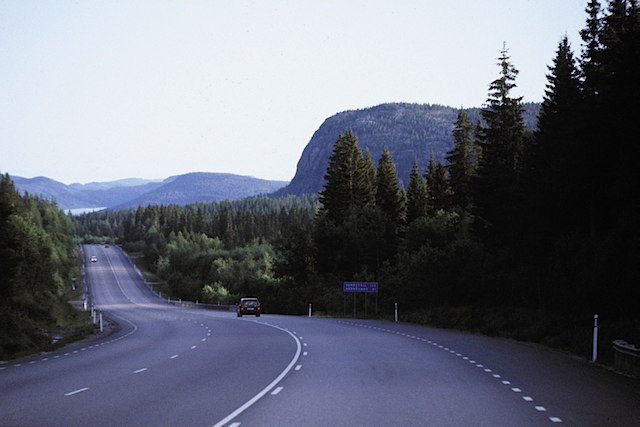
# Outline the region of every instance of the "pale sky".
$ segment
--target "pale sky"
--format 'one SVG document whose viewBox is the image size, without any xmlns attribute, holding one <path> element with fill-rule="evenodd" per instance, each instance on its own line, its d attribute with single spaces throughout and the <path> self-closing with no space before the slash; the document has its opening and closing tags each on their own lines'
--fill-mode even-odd
<svg viewBox="0 0 640 427">
<path fill-rule="evenodd" d="M 586 0 L 293 0 L 229 1 L 164 0 L 0 0 L 0 173 L 26 177 L 45 176 L 69 184 L 137 177 L 155 179 L 190 172 L 226 172 L 276 180 L 292 180 L 300 154 L 323 120 L 341 111 L 366 108 L 387 102 L 433 103 L 458 107 L 479 107 L 486 101 L 489 83 L 498 76 L 497 58 L 505 41 L 513 63 L 520 72 L 514 94 L 528 101 L 542 101 L 548 69 L 562 35 L 567 35 L 577 56 L 581 46 L 579 30 L 584 28 Z"/>
</svg>

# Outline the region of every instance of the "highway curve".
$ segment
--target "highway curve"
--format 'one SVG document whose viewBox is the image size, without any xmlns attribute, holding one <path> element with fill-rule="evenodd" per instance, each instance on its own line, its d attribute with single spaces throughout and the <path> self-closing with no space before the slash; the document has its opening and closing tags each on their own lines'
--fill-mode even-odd
<svg viewBox="0 0 640 427">
<path fill-rule="evenodd" d="M 640 383 L 563 354 L 522 343 L 400 323 L 270 315 L 236 318 L 234 313 L 176 307 L 151 294 L 120 249 L 89 244 L 85 248 L 86 274 L 95 305 L 120 326 L 113 333 L 76 343 L 59 350 L 0 365 L 0 425 L 47 426 L 299 426 L 537 426 L 550 424 L 584 426 L 640 426 Z M 97 263 L 88 262 L 91 256 L 97 256 Z"/>
</svg>

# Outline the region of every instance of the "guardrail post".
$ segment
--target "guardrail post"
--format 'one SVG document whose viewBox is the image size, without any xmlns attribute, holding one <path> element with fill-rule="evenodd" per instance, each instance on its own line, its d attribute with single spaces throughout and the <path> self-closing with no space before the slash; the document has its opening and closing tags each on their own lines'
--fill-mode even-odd
<svg viewBox="0 0 640 427">
<path fill-rule="evenodd" d="M 596 363 L 597 358 L 598 342 L 597 343 L 598 337 L 598 314 L 594 315 L 593 337 L 593 341 L 592 362 Z"/>
<path fill-rule="evenodd" d="M 615 370 L 633 378 L 640 379 L 640 348 L 623 340 L 617 340 L 613 342 L 614 354 L 614 366 Z"/>
<path fill-rule="evenodd" d="M 103 321 L 102 310 L 100 310 L 99 315 L 100 330 L 102 333 L 104 329 L 103 326 Z"/>
<path fill-rule="evenodd" d="M 394 321 L 397 322 L 398 322 L 398 302 L 394 303 Z"/>
<path fill-rule="evenodd" d="M 308 306 L 308 316 L 309 318 L 312 317 L 312 306 L 311 302 Z"/>
</svg>

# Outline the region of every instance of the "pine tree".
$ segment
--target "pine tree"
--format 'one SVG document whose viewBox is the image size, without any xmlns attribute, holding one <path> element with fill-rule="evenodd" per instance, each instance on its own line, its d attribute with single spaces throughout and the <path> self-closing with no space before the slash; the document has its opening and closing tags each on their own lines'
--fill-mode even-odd
<svg viewBox="0 0 640 427">
<path fill-rule="evenodd" d="M 377 183 L 376 172 L 370 151 L 367 149 L 364 155 L 363 171 L 365 178 L 365 183 L 366 187 L 364 190 L 365 198 L 364 205 L 371 205 L 375 204 L 375 195 Z"/>
<path fill-rule="evenodd" d="M 536 259 L 545 258 L 553 256 L 552 246 L 562 236 L 579 229 L 584 233 L 588 232 L 590 220 L 589 215 L 590 194 L 584 190 L 590 172 L 587 167 L 584 142 L 577 131 L 583 124 L 582 111 L 583 93 L 581 89 L 580 74 L 566 35 L 559 43 L 553 63 L 549 68 L 545 96 L 538 117 L 538 127 L 535 134 L 531 158 L 523 176 L 525 208 L 521 217 L 525 225 L 521 234 L 522 240 L 526 239 L 527 251 Z"/>
<path fill-rule="evenodd" d="M 495 243 L 499 245 L 515 238 L 518 213 L 521 201 L 519 191 L 520 177 L 525 151 L 524 125 L 522 115 L 521 97 L 514 98 L 510 96 L 510 91 L 516 86 L 515 81 L 518 71 L 511 63 L 507 48 L 503 46 L 498 63 L 500 70 L 499 78 L 490 83 L 490 91 L 486 106 L 481 113 L 486 124 L 482 130 L 482 155 L 478 167 L 478 175 L 475 181 L 475 197 L 477 214 L 492 231 L 486 236 Z"/>
<path fill-rule="evenodd" d="M 640 150 L 632 135 L 637 134 L 635 123 L 640 112 L 640 83 L 637 77 L 640 73 L 640 13 L 635 0 L 610 0 L 605 12 L 601 10 L 599 1 L 591 0 L 586 10 L 588 15 L 586 28 L 580 32 L 585 46 L 580 62 L 581 66 L 585 99 L 583 106 L 584 125 L 579 129 L 586 158 L 586 168 L 590 172 L 584 183 L 588 190 L 591 239 L 597 240 L 606 235 L 613 220 L 629 206 L 628 197 L 636 191 L 640 176 L 637 160 L 640 155 Z"/>
<path fill-rule="evenodd" d="M 403 209 L 401 197 L 399 193 L 399 186 L 396 168 L 389 151 L 385 148 L 379 161 L 377 172 L 376 201 L 376 207 L 382 212 L 384 220 L 384 226 L 385 247 L 381 250 L 382 259 L 390 259 L 396 252 L 398 236 L 399 230 L 402 224 L 402 211 Z"/>
<path fill-rule="evenodd" d="M 440 161 L 436 162 L 433 156 L 431 156 L 425 176 L 425 179 L 427 191 L 427 213 L 431 215 L 435 214 L 437 211 L 450 209 L 451 189 L 446 174 L 446 168 Z"/>
<path fill-rule="evenodd" d="M 640 12 L 636 0 L 611 0 L 604 17 L 600 39 L 602 63 L 597 108 L 600 108 L 598 127 L 592 135 L 599 138 L 595 158 L 601 166 L 596 189 L 595 234 L 600 254 L 596 260 L 601 266 L 599 277 L 600 292 L 606 287 L 610 295 L 609 310 L 632 315 L 637 312 L 637 306 L 629 302 L 640 299 L 640 270 L 636 267 L 640 254 L 640 233 L 637 224 L 637 217 L 640 206 L 640 168 L 638 164 L 640 157 L 640 145 L 637 141 L 637 121 L 640 113 Z M 616 271 L 615 285 L 610 283 L 610 271 Z M 594 299 L 599 298 L 596 291 Z"/>
<path fill-rule="evenodd" d="M 585 11 L 588 15 L 586 28 L 579 32 L 584 44 L 584 48 L 580 62 L 583 78 L 585 91 L 587 96 L 593 96 L 597 94 L 602 64 L 600 37 L 602 29 L 602 22 L 600 6 L 600 0 L 590 0 Z"/>
<path fill-rule="evenodd" d="M 340 134 L 334 147 L 325 176 L 325 183 L 324 188 L 319 197 L 322 213 L 326 214 L 329 219 L 339 224 L 344 220 L 350 210 L 371 205 L 374 199 L 373 190 L 370 185 L 371 171 L 360 150 L 356 136 L 351 131 L 347 131 L 345 135 Z"/>
<path fill-rule="evenodd" d="M 407 196 L 406 222 L 409 224 L 419 218 L 426 216 L 427 210 L 427 188 L 425 183 L 420 175 L 417 162 L 414 162 L 410 176 L 406 198 Z"/>
<path fill-rule="evenodd" d="M 472 199 L 470 185 L 476 174 L 479 157 L 479 147 L 477 143 L 474 139 L 474 126 L 470 121 L 467 112 L 462 109 L 458 114 L 453 133 L 454 141 L 454 147 L 447 154 L 445 158 L 448 162 L 447 168 L 449 175 L 449 182 L 452 190 L 454 203 L 460 208 L 465 209 L 471 204 Z"/>
<path fill-rule="evenodd" d="M 379 161 L 376 177 L 377 177 L 376 194 L 376 206 L 380 208 L 389 222 L 396 227 L 399 225 L 402 208 L 399 192 L 399 185 L 396 168 L 389 151 L 385 148 Z"/>
<path fill-rule="evenodd" d="M 612 186 L 609 190 L 612 211 L 611 216 L 620 209 L 628 209 L 628 197 L 636 191 L 640 182 L 640 172 L 636 162 L 640 155 L 639 145 L 633 136 L 637 134 L 636 123 L 640 110 L 640 14 L 636 0 L 611 0 L 603 24 L 600 40 L 602 45 L 601 55 L 602 59 L 602 69 L 605 73 L 600 88 L 600 100 L 603 108 L 602 115 L 604 127 L 609 143 L 607 147 L 608 163 Z"/>
</svg>

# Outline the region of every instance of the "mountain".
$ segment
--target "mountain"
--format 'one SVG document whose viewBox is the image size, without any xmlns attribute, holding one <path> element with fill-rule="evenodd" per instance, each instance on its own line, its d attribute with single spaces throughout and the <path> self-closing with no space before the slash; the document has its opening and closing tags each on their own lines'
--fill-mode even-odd
<svg viewBox="0 0 640 427">
<path fill-rule="evenodd" d="M 298 163 L 296 173 L 289 185 L 277 191 L 277 195 L 292 194 L 296 195 L 316 193 L 322 190 L 324 183 L 324 176 L 333 147 L 340 133 L 352 130 L 358 138 L 360 148 L 366 153 L 368 149 L 376 166 L 385 146 L 391 152 L 400 179 L 406 188 L 414 161 L 418 162 L 422 173 L 426 167 L 430 156 L 434 155 L 437 160 L 444 160 L 444 156 L 454 146 L 452 133 L 459 109 L 438 105 L 423 104 L 389 103 L 363 109 L 342 112 L 326 119 L 314 134 L 304 150 Z M 535 128 L 540 104 L 526 103 L 524 115 L 525 125 L 529 128 Z M 480 108 L 466 109 L 474 124 L 480 115 Z"/>
<path fill-rule="evenodd" d="M 151 205 L 168 204 L 184 205 L 197 202 L 208 201 L 236 200 L 262 194 L 272 193 L 286 185 L 286 181 L 272 181 L 259 179 L 252 177 L 221 173 L 191 173 L 166 179 L 162 185 L 133 199 L 114 207 L 115 208 L 124 208 Z"/>
<path fill-rule="evenodd" d="M 16 176 L 11 177 L 18 192 L 22 194 L 26 193 L 40 197 L 47 200 L 54 200 L 60 208 L 67 209 L 85 207 L 97 207 L 102 206 L 91 201 L 91 195 L 80 192 L 64 184 L 46 177 L 24 178 Z"/>
<path fill-rule="evenodd" d="M 93 208 L 102 207 L 119 209 L 156 204 L 174 204 L 183 205 L 196 202 L 240 199 L 260 194 L 293 195 L 312 194 L 323 190 L 324 176 L 333 147 L 339 134 L 351 129 L 357 135 L 361 149 L 370 153 L 376 165 L 385 147 L 391 152 L 401 183 L 407 186 L 412 165 L 416 160 L 423 173 L 431 155 L 442 161 L 445 155 L 453 146 L 452 132 L 459 110 L 451 107 L 427 104 L 389 103 L 364 109 L 341 112 L 326 119 L 313 135 L 299 159 L 295 176 L 291 182 L 262 180 L 252 177 L 218 173 L 192 173 L 170 177 L 162 181 L 131 178 L 109 182 L 67 185 L 44 177 L 30 178 L 12 177 L 18 191 L 25 192 L 55 201 L 63 209 Z M 531 129 L 535 128 L 540 104 L 528 103 L 523 105 L 525 125 Z M 480 108 L 466 109 L 473 123 L 480 117 Z"/>
<path fill-rule="evenodd" d="M 138 178 L 127 178 L 119 180 L 104 182 L 93 182 L 85 184 L 75 183 L 68 186 L 71 188 L 81 190 L 106 190 L 119 187 L 131 187 L 142 186 L 151 183 L 161 183 L 164 181 L 160 179 L 153 180 Z"/>
<path fill-rule="evenodd" d="M 260 194 L 271 193 L 285 186 L 288 182 L 264 180 L 246 176 L 216 173 L 190 173 L 185 175 L 173 176 L 160 181 L 131 178 L 110 182 L 66 185 L 45 177 L 27 178 L 11 177 L 18 191 L 22 194 L 26 193 L 55 201 L 60 208 L 66 210 L 92 208 L 134 208 L 140 205 L 157 204 L 174 204 L 183 205 L 200 201 L 212 201 L 240 199 Z"/>
</svg>

